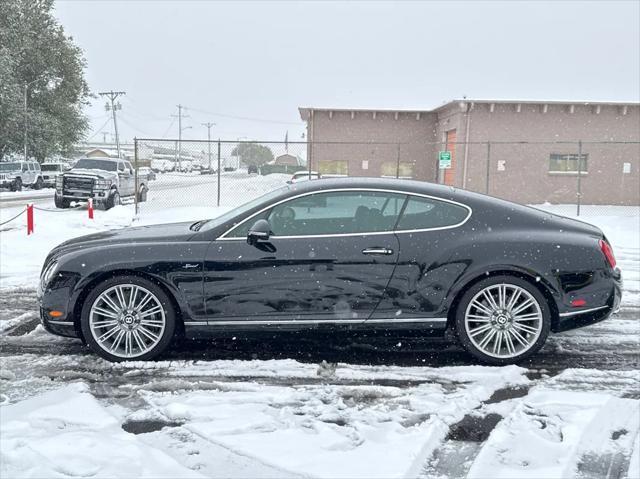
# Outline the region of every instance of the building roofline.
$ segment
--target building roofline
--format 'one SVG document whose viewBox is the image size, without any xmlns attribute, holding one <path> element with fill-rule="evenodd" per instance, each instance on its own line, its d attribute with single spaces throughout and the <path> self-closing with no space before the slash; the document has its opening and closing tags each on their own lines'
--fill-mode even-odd
<svg viewBox="0 0 640 479">
<path fill-rule="evenodd" d="M 402 113 L 415 114 L 419 113 L 424 114 L 434 113 L 458 104 L 511 104 L 513 105 L 522 104 L 545 105 L 543 104 L 564 105 L 592 105 L 615 106 L 640 106 L 640 102 L 635 101 L 596 101 L 588 100 L 584 101 L 568 100 L 546 100 L 490 99 L 476 99 L 465 98 L 459 99 L 451 100 L 437 107 L 430 109 L 420 109 L 366 108 L 337 108 L 315 107 L 299 107 L 298 109 L 302 120 L 307 121 L 311 111 L 326 112 L 354 112 L 371 113 L 375 112 L 386 113 Z"/>
</svg>

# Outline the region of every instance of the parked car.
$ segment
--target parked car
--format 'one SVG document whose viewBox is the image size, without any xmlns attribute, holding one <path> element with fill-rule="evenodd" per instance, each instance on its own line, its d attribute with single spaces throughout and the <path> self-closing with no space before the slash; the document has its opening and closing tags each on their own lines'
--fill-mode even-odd
<svg viewBox="0 0 640 479">
<path fill-rule="evenodd" d="M 258 174 L 258 167 L 255 165 L 248 165 L 247 169 L 247 173 L 250 174 Z"/>
<path fill-rule="evenodd" d="M 122 198 L 138 196 L 138 201 L 143 202 L 147 200 L 148 184 L 146 180 L 140 180 L 137 190 L 133 168 L 129 161 L 113 158 L 84 158 L 78 160 L 71 170 L 56 177 L 56 189 L 54 201 L 57 208 L 69 208 L 71 201 L 87 201 L 92 198 L 97 207 L 108 209 L 120 204 Z"/>
<path fill-rule="evenodd" d="M 7 188 L 13 191 L 21 191 L 23 186 L 29 186 L 35 189 L 42 189 L 44 182 L 40 166 L 38 162 L 34 161 L 17 161 L 13 162 L 0 162 L 0 188 Z"/>
<path fill-rule="evenodd" d="M 540 349 L 551 332 L 560 332 L 604 320 L 620 307 L 621 277 L 611 246 L 600 229 L 594 226 L 502 200 L 445 186 L 405 180 L 347 178 L 311 181 L 273 191 L 215 219 L 109 231 L 74 239 L 54 248 L 44 262 L 38 294 L 44 327 L 55 334 L 82 338 L 98 354 L 112 361 L 155 358 L 167 349 L 176 333 L 190 338 L 240 336 L 265 332 L 270 339 L 282 332 L 325 331 L 337 335 L 356 332 L 427 336 L 451 331 L 467 351 L 482 362 L 499 365 L 522 361 Z"/>
<path fill-rule="evenodd" d="M 152 181 L 157 179 L 156 173 L 150 168 L 148 167 L 141 167 L 139 168 L 138 169 L 138 175 L 139 181 L 145 179 L 148 181 Z"/>
<path fill-rule="evenodd" d="M 41 169 L 43 178 L 43 186 L 48 187 L 55 187 L 55 180 L 57 176 L 61 174 L 69 168 L 65 163 L 51 163 L 45 163 L 41 165 Z"/>
<path fill-rule="evenodd" d="M 316 179 L 320 179 L 321 177 L 320 173 L 313 171 L 310 172 L 307 170 L 306 170 L 296 172 L 292 175 L 291 179 L 287 181 L 288 184 L 292 184 Z"/>
</svg>

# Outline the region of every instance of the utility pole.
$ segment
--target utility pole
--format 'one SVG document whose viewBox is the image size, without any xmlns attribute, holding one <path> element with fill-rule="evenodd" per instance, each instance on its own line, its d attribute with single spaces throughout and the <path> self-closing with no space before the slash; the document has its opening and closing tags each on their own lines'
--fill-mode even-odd
<svg viewBox="0 0 640 479">
<path fill-rule="evenodd" d="M 205 122 L 207 123 L 202 123 L 203 126 L 207 127 L 208 131 L 208 136 L 207 134 L 208 142 L 208 152 L 209 166 L 209 170 L 211 170 L 211 128 L 217 124 L 210 122 Z"/>
<path fill-rule="evenodd" d="M 182 127 L 182 117 L 186 118 L 189 116 L 183 114 L 182 111 L 184 107 L 180 104 L 177 105 L 178 111 L 178 115 L 171 115 L 178 118 L 178 128 L 179 132 L 178 139 L 178 150 L 177 154 L 178 168 L 179 172 L 181 169 L 181 140 L 183 128 Z M 187 129 L 191 127 L 187 127 L 183 129 Z"/>
<path fill-rule="evenodd" d="M 120 147 L 118 130 L 117 126 L 116 111 L 121 109 L 120 103 L 115 103 L 115 101 L 118 97 L 127 94 L 123 91 L 109 91 L 107 92 L 99 92 L 99 95 L 107 97 L 110 101 L 110 105 L 108 102 L 105 106 L 106 111 L 111 110 L 113 119 L 115 136 L 117 149 L 117 153 L 119 158 L 121 157 L 121 152 Z"/>
<path fill-rule="evenodd" d="M 103 137 L 103 143 L 105 144 L 107 143 L 106 138 L 106 137 L 108 134 L 108 132 L 103 132 L 101 133 Z"/>
<path fill-rule="evenodd" d="M 27 101 L 28 89 L 28 85 L 25 81 L 24 86 L 24 160 L 26 161 L 28 160 L 27 155 L 28 131 L 28 112 Z"/>
</svg>

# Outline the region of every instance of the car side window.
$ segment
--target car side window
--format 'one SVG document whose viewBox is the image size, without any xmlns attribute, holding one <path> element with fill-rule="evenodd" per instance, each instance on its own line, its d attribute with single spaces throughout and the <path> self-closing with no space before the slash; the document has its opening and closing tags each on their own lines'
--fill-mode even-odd
<svg viewBox="0 0 640 479">
<path fill-rule="evenodd" d="M 456 225 L 465 220 L 469 213 L 468 209 L 462 206 L 429 198 L 410 196 L 406 206 L 396 228 L 396 231 L 438 228 L 452 226 Z"/>
<path fill-rule="evenodd" d="M 294 236 L 366 233 L 392 231 L 396 223 L 406 195 L 386 192 L 364 191 L 340 191 L 334 192 L 319 193 L 296 198 L 273 207 L 266 218 L 269 222 L 274 236 Z"/>
<path fill-rule="evenodd" d="M 118 164 L 117 168 L 119 172 L 124 172 L 125 168 L 124 163 L 120 162 L 118 162 Z"/>
</svg>

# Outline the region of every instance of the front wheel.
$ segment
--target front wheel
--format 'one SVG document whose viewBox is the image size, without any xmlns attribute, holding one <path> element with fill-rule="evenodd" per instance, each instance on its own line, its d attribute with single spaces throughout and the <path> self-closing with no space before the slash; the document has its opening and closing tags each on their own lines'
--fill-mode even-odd
<svg viewBox="0 0 640 479">
<path fill-rule="evenodd" d="M 142 185 L 139 190 L 138 195 L 138 202 L 146 202 L 147 200 L 147 196 L 148 190 L 146 186 L 144 185 Z"/>
<path fill-rule="evenodd" d="M 114 191 L 108 198 L 105 203 L 105 210 L 111 209 L 112 208 L 121 204 L 120 194 L 116 191 Z"/>
<path fill-rule="evenodd" d="M 456 332 L 463 347 L 471 354 L 485 363 L 496 365 L 512 364 L 525 359 L 538 351 L 543 345 L 549 333 L 551 320 L 550 309 L 542 293 L 530 283 L 519 278 L 508 276 L 489 277 L 475 284 L 463 295 L 456 311 Z"/>
<path fill-rule="evenodd" d="M 56 194 L 55 196 L 54 194 L 54 203 L 57 209 L 58 208 L 65 209 L 70 207 L 70 203 L 69 199 L 66 199 Z"/>
<path fill-rule="evenodd" d="M 169 297 L 159 286 L 143 278 L 132 276 L 121 276 L 107 280 L 96 287 L 85 300 L 81 316 L 81 329 L 89 347 L 99 355 L 110 361 L 137 360 L 149 360 L 155 358 L 165 351 L 173 338 L 176 327 L 176 315 Z"/>
<path fill-rule="evenodd" d="M 18 191 L 22 191 L 22 180 L 19 178 L 17 178 L 11 185 L 10 190 L 14 192 Z"/>
</svg>

